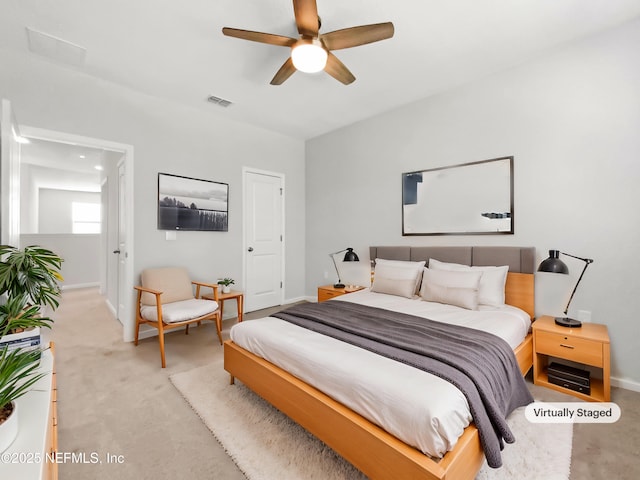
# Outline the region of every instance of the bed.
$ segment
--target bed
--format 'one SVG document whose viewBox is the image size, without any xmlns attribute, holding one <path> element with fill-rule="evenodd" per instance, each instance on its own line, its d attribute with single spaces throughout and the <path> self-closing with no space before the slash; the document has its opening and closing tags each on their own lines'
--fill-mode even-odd
<svg viewBox="0 0 640 480">
<path fill-rule="evenodd" d="M 380 426 L 347 406 L 312 385 L 310 381 L 301 381 L 299 372 L 294 369 L 295 375 L 262 358 L 264 353 L 248 344 L 243 347 L 230 340 L 224 344 L 225 369 L 230 373 L 232 384 L 235 377 L 327 444 L 370 478 L 413 478 L 436 479 L 452 478 L 459 479 L 474 478 L 482 463 L 484 456 L 477 428 L 473 423 L 463 429 L 454 446 L 439 460 L 426 455 L 417 448 L 403 441 Z M 505 303 L 526 312 L 529 319 L 533 316 L 534 302 L 534 284 L 533 277 L 535 254 L 534 248 L 506 247 L 370 247 L 370 258 L 404 262 L 439 261 L 444 265 L 495 266 L 509 266 L 503 295 Z M 514 345 L 511 339 L 519 371 L 524 375 L 532 365 L 532 337 L 526 328 L 523 341 Z M 349 296 L 345 296 L 330 302 L 347 301 Z M 362 293 L 363 299 L 369 293 Z M 258 351 L 257 355 L 248 350 Z M 380 295 L 386 299 L 390 295 Z"/>
</svg>

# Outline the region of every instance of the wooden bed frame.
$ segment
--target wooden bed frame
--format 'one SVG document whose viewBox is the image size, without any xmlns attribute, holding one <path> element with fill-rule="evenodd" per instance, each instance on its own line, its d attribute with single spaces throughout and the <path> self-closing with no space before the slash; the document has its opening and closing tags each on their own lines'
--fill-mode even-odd
<svg viewBox="0 0 640 480">
<path fill-rule="evenodd" d="M 229 340 L 224 343 L 224 367 L 231 375 L 231 384 L 236 377 L 249 388 L 328 445 L 371 479 L 387 479 L 391 478 L 441 480 L 448 479 L 463 480 L 474 479 L 482 464 L 484 456 L 476 427 L 472 424 L 467 427 L 453 449 L 438 462 L 413 447 L 409 446 L 358 414 L 311 386 L 278 367 L 240 347 Z M 534 273 L 509 273 L 505 289 L 506 303 L 519 307 L 533 317 L 534 301 Z M 533 358 L 531 333 L 514 351 L 523 375 L 531 368 Z"/>
</svg>

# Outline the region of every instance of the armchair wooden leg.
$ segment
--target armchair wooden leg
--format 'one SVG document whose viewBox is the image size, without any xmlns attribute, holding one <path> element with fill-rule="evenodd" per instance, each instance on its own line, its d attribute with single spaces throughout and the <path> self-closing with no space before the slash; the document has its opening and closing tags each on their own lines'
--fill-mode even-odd
<svg viewBox="0 0 640 480">
<path fill-rule="evenodd" d="M 136 316 L 136 328 L 135 332 L 134 345 L 136 346 L 138 345 L 139 337 L 140 319 L 140 318 L 137 314 Z"/>
<path fill-rule="evenodd" d="M 185 335 L 188 335 L 189 333 L 189 324 L 186 324 L 185 329 Z"/>
<path fill-rule="evenodd" d="M 221 346 L 223 343 L 223 341 L 221 333 L 222 326 L 221 323 L 221 316 L 219 311 L 216 316 L 216 325 L 217 333 Z"/>
<path fill-rule="evenodd" d="M 163 330 L 162 325 L 160 322 L 159 326 L 160 324 L 158 331 L 158 336 L 160 351 L 162 368 L 166 368 L 165 354 L 164 335 L 164 328 Z"/>
</svg>

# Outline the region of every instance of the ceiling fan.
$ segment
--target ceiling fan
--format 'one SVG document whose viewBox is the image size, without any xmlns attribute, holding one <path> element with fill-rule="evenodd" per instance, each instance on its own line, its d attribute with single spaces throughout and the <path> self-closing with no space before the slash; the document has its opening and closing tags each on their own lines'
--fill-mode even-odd
<svg viewBox="0 0 640 480">
<path fill-rule="evenodd" d="M 331 51 L 348 48 L 375 42 L 393 37 L 394 28 L 391 22 L 352 27 L 323 34 L 319 33 L 321 23 L 317 11 L 316 0 L 293 0 L 293 4 L 296 24 L 300 37 L 296 39 L 290 37 L 226 27 L 222 29 L 224 35 L 252 41 L 291 48 L 291 55 L 274 76 L 270 83 L 274 85 L 280 85 L 285 81 L 297 70 L 309 73 L 316 72 L 323 70 L 346 86 L 354 81 L 355 77 L 348 69 Z"/>
</svg>

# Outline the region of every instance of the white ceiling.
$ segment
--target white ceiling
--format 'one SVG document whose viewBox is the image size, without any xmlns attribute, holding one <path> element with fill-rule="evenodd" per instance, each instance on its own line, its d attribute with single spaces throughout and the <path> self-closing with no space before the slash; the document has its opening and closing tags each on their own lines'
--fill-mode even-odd
<svg viewBox="0 0 640 480">
<path fill-rule="evenodd" d="M 567 42 L 622 23 L 640 15 L 640 0 L 317 0 L 322 23 L 321 33 L 353 26 L 390 21 L 395 25 L 393 39 L 335 52 L 357 78 L 347 87 L 325 74 L 295 74 L 280 87 L 268 84 L 289 53 L 289 49 L 222 36 L 221 29 L 225 26 L 297 37 L 291 0 L 55 0 L 0 0 L 0 47 L 29 54 L 26 26 L 86 48 L 84 65 L 69 68 L 142 92 L 299 138 L 307 139 L 527 61 Z M 233 105 L 225 109 L 205 101 L 210 94 L 232 101 Z"/>
<path fill-rule="evenodd" d="M 21 145 L 20 161 L 23 168 L 29 168 L 29 177 L 36 188 L 43 188 L 78 191 L 99 192 L 101 187 L 102 172 L 96 169 L 96 165 L 105 168 L 105 152 L 100 149 L 31 138 L 28 143 Z"/>
</svg>

